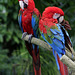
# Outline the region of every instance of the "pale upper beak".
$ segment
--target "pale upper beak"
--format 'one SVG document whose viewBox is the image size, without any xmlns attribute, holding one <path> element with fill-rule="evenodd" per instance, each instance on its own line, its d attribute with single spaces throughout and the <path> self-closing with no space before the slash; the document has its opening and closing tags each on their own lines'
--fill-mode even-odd
<svg viewBox="0 0 75 75">
<path fill-rule="evenodd" d="M 64 16 L 60 16 L 60 14 L 56 13 L 53 15 L 53 18 L 58 20 L 58 24 L 59 23 L 63 22 L 64 18 Z"/>
<path fill-rule="evenodd" d="M 20 8 L 21 7 L 24 11 L 24 5 L 23 1 L 19 1 Z"/>
<path fill-rule="evenodd" d="M 59 19 L 59 23 L 62 23 L 64 19 L 64 16 L 60 16 Z"/>
</svg>

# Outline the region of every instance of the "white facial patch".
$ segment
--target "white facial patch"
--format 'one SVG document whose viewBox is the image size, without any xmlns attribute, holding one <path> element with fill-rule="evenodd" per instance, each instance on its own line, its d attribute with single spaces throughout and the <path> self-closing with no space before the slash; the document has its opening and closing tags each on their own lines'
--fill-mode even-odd
<svg viewBox="0 0 75 75">
<path fill-rule="evenodd" d="M 53 16 L 54 19 L 56 19 L 61 15 L 56 13 L 55 13 Z"/>
<path fill-rule="evenodd" d="M 24 5 L 23 1 L 19 1 L 19 4 L 22 9 L 24 9 Z"/>
<path fill-rule="evenodd" d="M 28 6 L 28 0 L 24 0 L 24 1 Z"/>
<path fill-rule="evenodd" d="M 60 23 L 64 20 L 64 16 L 61 16 L 59 19 L 59 23 Z"/>
</svg>

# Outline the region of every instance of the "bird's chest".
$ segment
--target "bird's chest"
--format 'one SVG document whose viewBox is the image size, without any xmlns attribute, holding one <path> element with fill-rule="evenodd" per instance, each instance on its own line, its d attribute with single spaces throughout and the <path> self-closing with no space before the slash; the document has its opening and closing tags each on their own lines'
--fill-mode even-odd
<svg viewBox="0 0 75 75">
<path fill-rule="evenodd" d="M 32 17 L 31 13 L 24 13 L 22 16 L 22 22 L 26 24 L 32 23 L 31 22 L 31 15 Z"/>
<path fill-rule="evenodd" d="M 30 12 L 24 12 L 22 16 L 22 25 L 25 30 L 30 34 L 33 30 L 32 29 L 31 21 L 32 15 Z"/>
</svg>

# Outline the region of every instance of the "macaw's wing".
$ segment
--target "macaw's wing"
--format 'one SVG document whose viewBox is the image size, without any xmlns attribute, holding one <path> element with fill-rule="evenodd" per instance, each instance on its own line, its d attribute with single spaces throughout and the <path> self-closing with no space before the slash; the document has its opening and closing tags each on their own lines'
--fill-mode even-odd
<svg viewBox="0 0 75 75">
<path fill-rule="evenodd" d="M 18 16 L 18 19 L 19 25 L 21 29 L 22 33 L 23 33 L 22 21 L 22 15 L 21 10 Z"/>
<path fill-rule="evenodd" d="M 72 43 L 68 33 L 65 29 L 64 26 L 61 26 L 61 28 L 64 34 L 65 42 L 65 46 L 70 50 L 71 54 L 72 52 L 70 47 L 72 47 Z"/>
<path fill-rule="evenodd" d="M 35 37 L 38 38 L 38 34 L 39 30 L 38 31 L 39 21 L 39 17 L 34 13 L 33 13 L 31 22 L 32 24 L 32 26 L 34 34 Z"/>
<path fill-rule="evenodd" d="M 65 43 L 64 36 L 60 27 L 59 24 L 49 23 L 48 24 L 49 20 L 48 22 L 46 21 L 48 23 L 44 23 L 44 22 L 39 24 L 42 24 L 38 27 L 41 29 L 42 33 L 41 34 L 43 38 L 53 49 L 54 51 L 55 49 L 57 53 L 65 54 Z M 44 24 L 45 24 L 45 25 L 41 25 Z M 47 24 L 48 25 L 46 25 L 46 24 Z M 53 24 L 54 24 L 54 25 L 53 26 Z M 44 32 L 44 30 L 45 30 L 45 31 Z"/>
</svg>

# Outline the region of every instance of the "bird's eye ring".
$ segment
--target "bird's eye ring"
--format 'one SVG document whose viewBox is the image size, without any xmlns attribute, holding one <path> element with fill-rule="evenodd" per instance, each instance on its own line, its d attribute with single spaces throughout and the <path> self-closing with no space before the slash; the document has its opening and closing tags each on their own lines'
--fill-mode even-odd
<svg viewBox="0 0 75 75">
<path fill-rule="evenodd" d="M 58 13 L 55 13 L 55 15 L 58 15 Z"/>
</svg>

